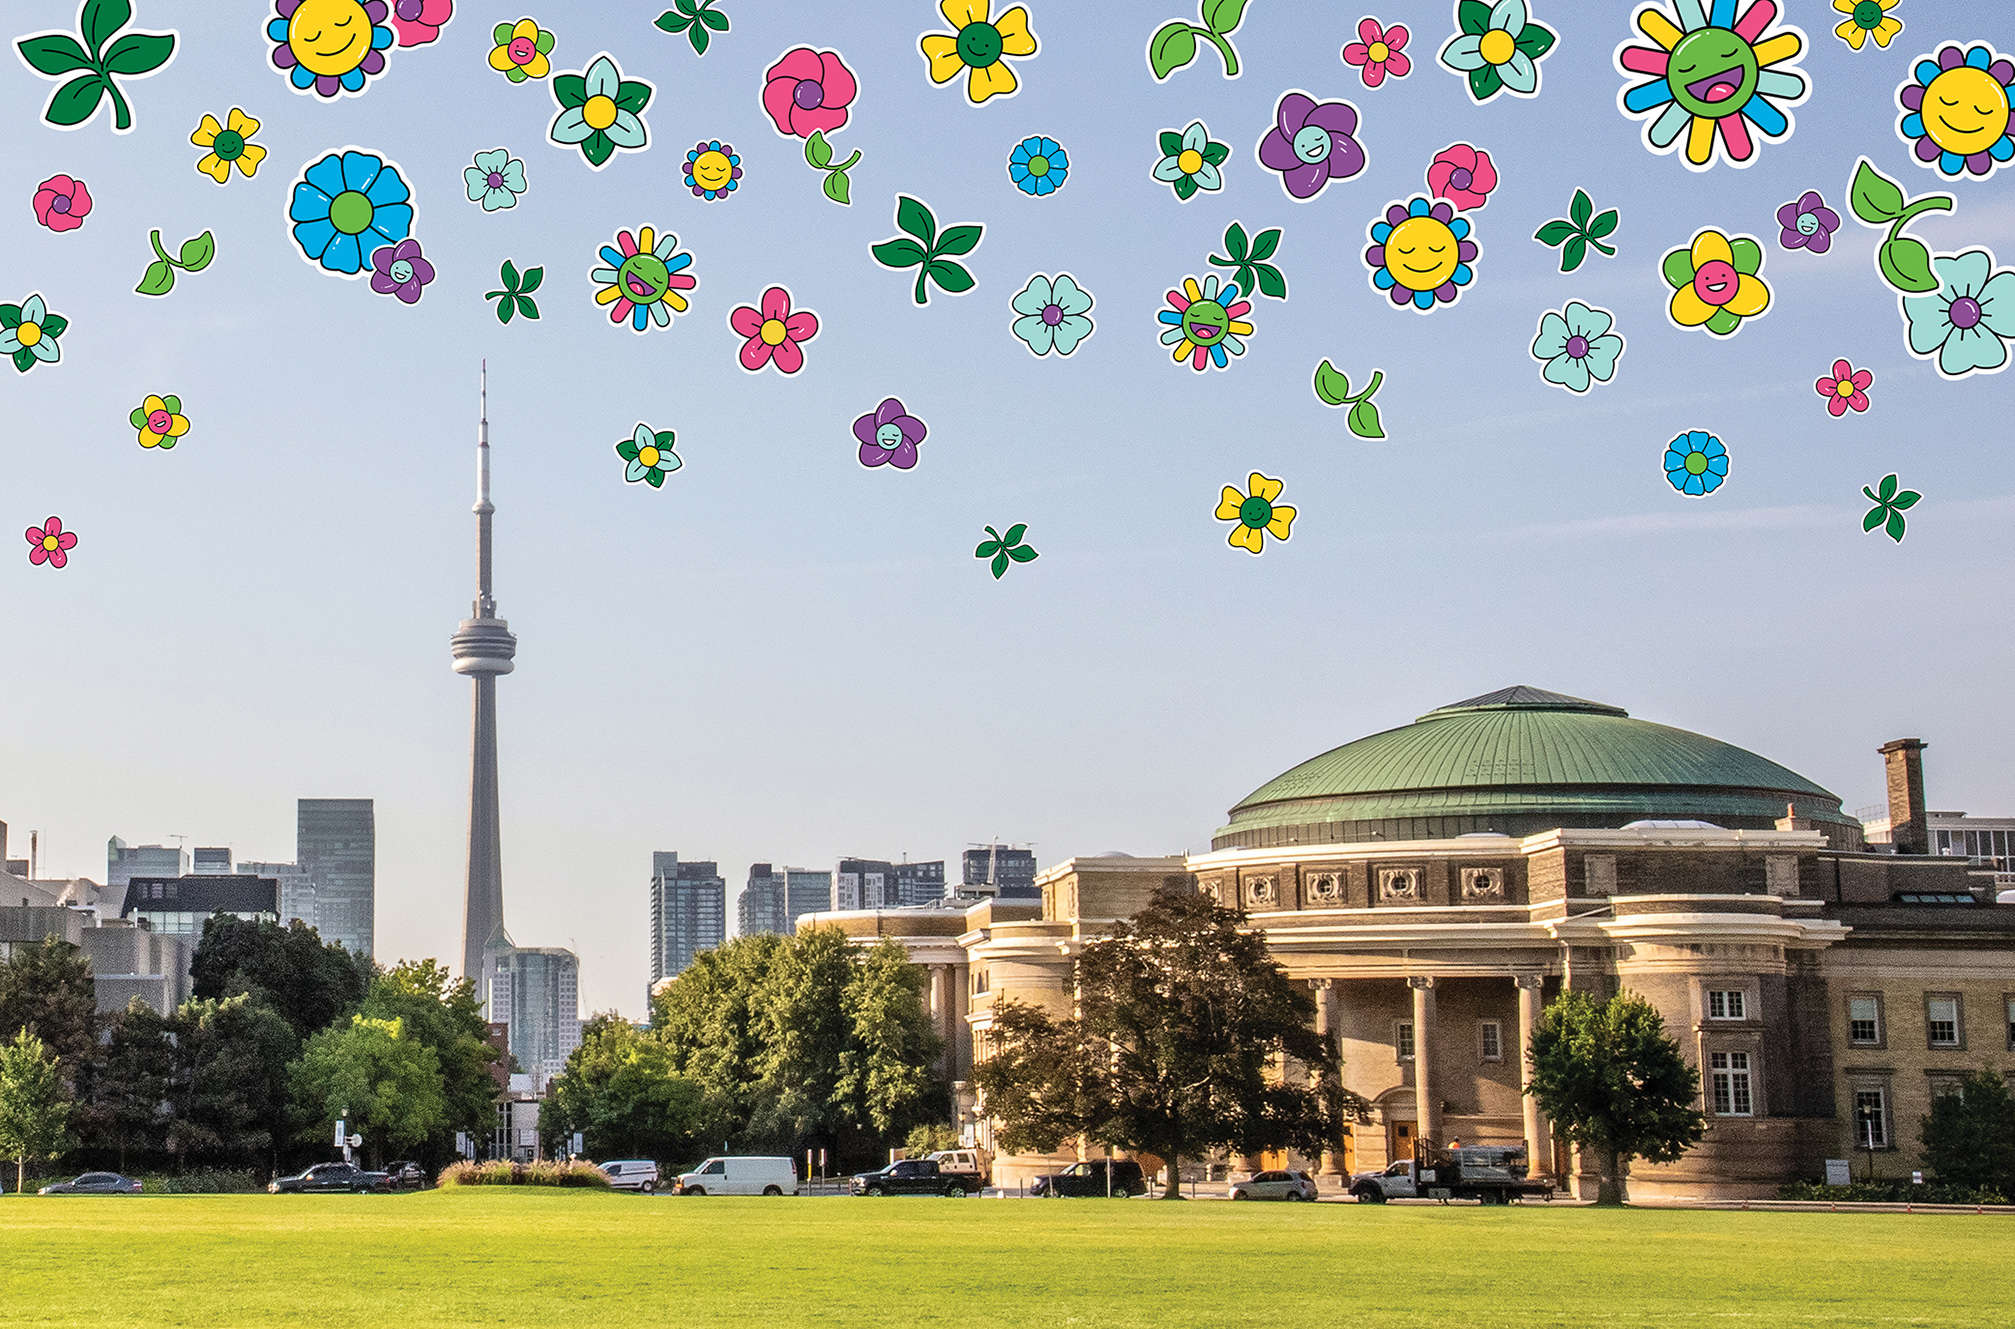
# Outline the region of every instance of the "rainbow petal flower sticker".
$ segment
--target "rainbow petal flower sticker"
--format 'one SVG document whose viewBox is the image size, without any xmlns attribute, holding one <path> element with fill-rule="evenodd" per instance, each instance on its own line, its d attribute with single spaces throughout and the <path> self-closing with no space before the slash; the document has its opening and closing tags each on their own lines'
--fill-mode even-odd
<svg viewBox="0 0 2015 1329">
<path fill-rule="evenodd" d="M 686 313 L 689 304 L 681 292 L 695 288 L 697 279 L 685 271 L 693 262 L 691 254 L 679 252 L 677 236 L 667 231 L 660 237 L 650 226 L 642 226 L 634 239 L 628 230 L 617 233 L 615 246 L 602 246 L 598 254 L 607 266 L 591 270 L 590 279 L 603 287 L 596 294 L 596 303 L 611 306 L 610 321 L 618 326 L 628 320 L 634 332 L 643 334 L 654 321 L 659 328 L 669 327 L 674 313 Z"/>
<path fill-rule="evenodd" d="M 1038 40 L 1029 27 L 1027 8 L 1016 4 L 989 21 L 990 0 L 941 0 L 939 9 L 957 35 L 938 32 L 925 33 L 920 39 L 920 50 L 928 66 L 932 82 L 945 85 L 963 72 L 967 75 L 966 93 L 972 105 L 980 105 L 993 96 L 1012 96 L 1018 89 L 1017 78 L 1005 59 L 1033 57 L 1038 51 Z"/>
<path fill-rule="evenodd" d="M 1182 291 L 1170 290 L 1165 295 L 1170 308 L 1159 311 L 1158 319 L 1166 327 L 1159 340 L 1174 347 L 1172 358 L 1178 363 L 1188 359 L 1194 371 L 1203 372 L 1210 364 L 1221 370 L 1228 366 L 1227 353 L 1241 356 L 1246 348 L 1241 338 L 1253 334 L 1254 326 L 1241 320 L 1253 309 L 1236 284 L 1220 285 L 1217 275 L 1206 275 L 1200 284 L 1194 276 L 1185 277 Z"/>
<path fill-rule="evenodd" d="M 1755 238 L 1739 235 L 1731 238 L 1711 229 L 1698 232 L 1689 248 L 1675 249 L 1666 255 L 1661 266 L 1663 277 L 1675 289 L 1667 309 L 1672 322 L 1681 329 L 1700 327 L 1717 336 L 1734 335 L 1745 318 L 1761 316 L 1767 309 L 1772 295 L 1760 275 L 1765 253 Z"/>
<path fill-rule="evenodd" d="M 1804 102 L 1810 86 L 1793 63 L 1805 48 L 1804 34 L 1795 27 L 1775 23 L 1779 10 L 1774 0 L 1752 0 L 1738 17 L 1736 0 L 1663 0 L 1638 7 L 1633 23 L 1655 46 L 1620 44 L 1614 58 L 1624 76 L 1647 75 L 1648 80 L 1619 90 L 1619 107 L 1627 118 L 1642 119 L 1645 147 L 1660 156 L 1683 148 L 1686 167 L 1701 172 L 1713 166 L 1717 154 L 1739 169 L 1755 161 L 1757 145 L 1751 132 L 1773 141 L 1788 138 L 1794 125 L 1786 110 Z"/>
<path fill-rule="evenodd" d="M 2015 61 L 1979 43 L 1964 51 L 1957 44 L 1944 46 L 1935 57 L 1922 57 L 1913 68 L 1913 78 L 1899 86 L 1898 99 L 1905 112 L 1898 124 L 1899 137 L 1911 144 L 1917 160 L 1949 177 L 1985 178 L 2015 157 L 2015 124 L 2011 124 L 2011 85 L 2015 85 Z"/>
<path fill-rule="evenodd" d="M 65 567 L 68 560 L 68 551 L 76 546 L 78 538 L 73 532 L 64 531 L 59 517 L 51 515 L 42 526 L 31 526 L 24 532 L 30 546 L 28 558 L 31 564 L 39 566 L 45 563 L 57 570 Z"/>
<path fill-rule="evenodd" d="M 1296 508 L 1274 503 L 1284 488 L 1283 481 L 1253 471 L 1248 477 L 1248 494 L 1230 486 L 1224 486 L 1215 514 L 1216 520 L 1236 522 L 1228 538 L 1228 544 L 1256 555 L 1263 553 L 1265 535 L 1270 534 L 1282 542 L 1289 539 L 1291 526 L 1297 515 Z"/>
<path fill-rule="evenodd" d="M 182 405 L 179 396 L 150 395 L 129 415 L 129 422 L 137 431 L 137 442 L 143 448 L 172 449 L 178 439 L 188 432 L 191 422 L 181 413 Z"/>
</svg>

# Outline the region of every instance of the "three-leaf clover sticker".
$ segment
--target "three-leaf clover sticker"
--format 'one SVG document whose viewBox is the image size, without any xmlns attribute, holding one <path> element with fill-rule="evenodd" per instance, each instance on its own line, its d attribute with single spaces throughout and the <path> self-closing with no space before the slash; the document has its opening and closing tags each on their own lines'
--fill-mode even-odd
<svg viewBox="0 0 2015 1329">
<path fill-rule="evenodd" d="M 485 300 L 501 298 L 496 314 L 501 324 L 508 324 L 517 313 L 530 320 L 537 320 L 541 317 L 538 305 L 531 295 L 542 283 L 544 274 L 543 266 L 527 268 L 522 275 L 511 260 L 506 259 L 499 270 L 503 289 L 485 293 Z"/>
<path fill-rule="evenodd" d="M 991 539 L 980 542 L 975 551 L 975 558 L 991 560 L 991 572 L 996 580 L 1002 578 L 1010 563 L 1027 563 L 1039 557 L 1037 551 L 1022 542 L 1028 526 L 1024 523 L 1018 523 L 1009 527 L 1004 535 L 989 524 L 985 529 Z"/>
<path fill-rule="evenodd" d="M 79 128 L 93 118 L 108 93 L 114 109 L 114 132 L 124 134 L 132 129 L 132 111 L 116 80 L 149 76 L 167 65 L 175 53 L 178 34 L 173 30 L 161 33 L 133 32 L 111 39 L 133 19 L 129 0 L 84 0 L 79 9 L 77 35 L 59 29 L 32 34 L 16 42 L 20 58 L 39 75 L 50 80 L 76 74 L 50 93 L 42 119 L 61 129 Z"/>
<path fill-rule="evenodd" d="M 1615 256 L 1616 249 L 1600 242 L 1616 230 L 1619 219 L 1617 210 L 1609 209 L 1594 215 L 1592 200 L 1584 190 L 1577 188 L 1570 204 L 1570 220 L 1555 219 L 1548 221 L 1535 234 L 1535 240 L 1549 247 L 1562 247 L 1560 270 L 1564 273 L 1576 270 L 1584 262 L 1589 244 L 1608 256 Z"/>
<path fill-rule="evenodd" d="M 1256 289 L 1268 297 L 1284 300 L 1289 296 L 1283 275 L 1277 267 L 1262 261 L 1274 255 L 1282 235 L 1280 227 L 1261 231 L 1249 241 L 1241 223 L 1234 221 L 1223 236 L 1228 259 L 1211 254 L 1208 261 L 1213 265 L 1234 268 L 1232 279 L 1242 291 L 1250 293 Z"/>
<path fill-rule="evenodd" d="M 927 283 L 934 283 L 948 293 L 957 294 L 970 290 L 976 282 L 964 266 L 944 256 L 969 254 L 980 242 L 984 228 L 982 224 L 958 225 L 938 231 L 933 213 L 923 202 L 907 196 L 899 196 L 895 219 L 899 228 L 915 239 L 898 236 L 870 247 L 876 262 L 893 269 L 920 267 L 914 290 L 915 304 L 928 304 Z"/>
<path fill-rule="evenodd" d="M 1908 202 L 1900 186 L 1877 172 L 1864 157 L 1859 160 L 1850 188 L 1850 206 L 1859 220 L 1870 227 L 1888 227 L 1888 232 L 1877 252 L 1877 263 L 1884 280 L 1901 292 L 1922 294 L 1938 290 L 1941 283 L 1932 269 L 1930 252 L 1920 240 L 1901 234 L 1903 227 L 1924 212 L 1950 210 L 1954 207 L 1954 196 L 1947 194 L 1928 195 Z"/>
<path fill-rule="evenodd" d="M 850 183 L 847 171 L 861 159 L 861 152 L 856 150 L 843 162 L 833 164 L 833 151 L 821 130 L 815 130 L 805 141 L 804 156 L 809 166 L 826 173 L 822 190 L 830 200 L 842 205 L 850 205 Z"/>
<path fill-rule="evenodd" d="M 1372 398 L 1382 384 L 1383 370 L 1374 369 L 1368 386 L 1360 393 L 1352 395 L 1350 380 L 1325 358 L 1316 369 L 1313 381 L 1313 390 L 1320 401 L 1331 407 L 1351 406 L 1347 422 L 1352 433 L 1363 438 L 1376 439 L 1385 437 L 1378 409 Z"/>
<path fill-rule="evenodd" d="M 162 246 L 160 230 L 150 231 L 150 240 L 156 259 L 148 265 L 141 283 L 135 289 L 136 293 L 147 296 L 164 296 L 174 289 L 176 269 L 194 273 L 203 270 L 213 259 L 215 252 L 215 240 L 210 230 L 184 241 L 175 257 L 170 257 Z"/>
<path fill-rule="evenodd" d="M 1240 26 L 1248 0 L 1199 0 L 1200 27 L 1179 19 L 1166 23 L 1152 35 L 1146 50 L 1146 57 L 1155 81 L 1161 82 L 1194 61 L 1198 53 L 1198 39 L 1202 38 L 1217 48 L 1223 61 L 1225 78 L 1238 78 L 1240 70 L 1238 56 L 1228 37 Z"/>
<path fill-rule="evenodd" d="M 660 14 L 653 25 L 669 34 L 685 33 L 696 55 L 705 55 L 713 32 L 725 33 L 731 29 L 728 17 L 714 8 L 718 0 L 675 0 L 675 8 Z"/>
<path fill-rule="evenodd" d="M 1906 524 L 1903 512 L 1917 503 L 1923 495 L 1915 491 L 1907 490 L 1899 491 L 1898 475 L 1891 473 L 1880 480 L 1879 491 L 1863 486 L 1863 493 L 1874 506 L 1865 516 L 1863 526 L 1864 534 L 1882 527 L 1892 540 L 1900 543 L 1905 536 Z"/>
</svg>

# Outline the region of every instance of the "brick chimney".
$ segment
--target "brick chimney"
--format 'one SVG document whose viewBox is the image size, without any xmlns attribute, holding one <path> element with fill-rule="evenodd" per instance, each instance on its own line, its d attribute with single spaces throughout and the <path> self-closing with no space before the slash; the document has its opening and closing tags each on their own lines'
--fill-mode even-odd
<svg viewBox="0 0 2015 1329">
<path fill-rule="evenodd" d="M 1884 756 L 1893 849 L 1896 854 L 1928 854 L 1929 842 L 1921 753 L 1928 745 L 1914 737 L 1887 742 L 1878 751 Z"/>
</svg>

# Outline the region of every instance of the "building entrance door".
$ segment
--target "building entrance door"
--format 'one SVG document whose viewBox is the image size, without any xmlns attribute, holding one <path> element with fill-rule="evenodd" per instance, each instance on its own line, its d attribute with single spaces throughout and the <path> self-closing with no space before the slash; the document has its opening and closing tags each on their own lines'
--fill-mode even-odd
<svg viewBox="0 0 2015 1329">
<path fill-rule="evenodd" d="M 1415 1123 L 1406 1121 L 1393 1122 L 1392 1161 L 1412 1160 L 1415 1156 Z"/>
</svg>

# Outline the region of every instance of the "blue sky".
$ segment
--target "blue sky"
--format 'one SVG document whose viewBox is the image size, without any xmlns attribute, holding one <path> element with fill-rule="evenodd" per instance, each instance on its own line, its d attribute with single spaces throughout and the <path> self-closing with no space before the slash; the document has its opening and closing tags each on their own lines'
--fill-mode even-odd
<svg viewBox="0 0 2015 1329">
<path fill-rule="evenodd" d="M 506 916 L 518 941 L 578 948 L 587 1005 L 642 1013 L 650 851 L 719 859 L 733 895 L 752 860 L 826 867 L 840 855 L 945 858 L 988 836 L 1036 844 L 1038 857 L 1201 850 L 1237 798 L 1307 756 L 1453 700 L 1519 682 L 1595 698 L 1764 752 L 1863 806 L 1881 799 L 1880 742 L 1923 736 L 1933 806 L 2008 813 L 2011 484 L 2007 375 L 1946 381 L 1907 351 L 1897 301 L 1872 264 L 1878 234 L 1848 218 L 1823 257 L 1780 248 L 1773 213 L 1809 188 L 1840 212 L 1859 155 L 1916 195 L 1953 191 L 1959 207 L 1912 225 L 1938 253 L 1985 247 L 2015 264 L 2015 174 L 1947 184 L 1895 135 L 1897 83 L 1945 41 L 2015 43 L 1962 0 L 1903 0 L 1895 44 L 1849 51 L 1820 0 L 1788 0 L 1812 89 L 1789 140 L 1699 174 L 1648 150 L 1617 104 L 1623 7 L 1539 3 L 1533 17 L 1560 32 L 1536 97 L 1476 104 L 1433 54 L 1456 33 L 1450 4 L 1386 0 L 1352 8 L 1252 0 L 1231 81 L 1211 53 L 1157 85 L 1141 52 L 1185 0 L 1030 5 L 1040 54 L 1016 64 L 1021 92 L 977 107 L 928 79 L 917 37 L 945 26 L 933 4 L 724 0 L 733 25 L 703 56 L 650 26 L 659 4 L 533 5 L 565 72 L 604 52 L 652 83 L 647 147 L 595 171 L 547 137 L 553 94 L 489 69 L 490 28 L 524 11 L 463 1 L 435 44 L 397 52 L 361 97 L 301 96 L 270 66 L 264 9 L 141 1 L 135 26 L 181 33 L 169 67 L 128 84 L 134 132 L 39 123 L 51 84 L 6 61 L 0 112 L 14 126 L 1 175 L 0 302 L 38 292 L 71 321 L 60 364 L 0 378 L 0 506 L 15 531 L 54 513 L 81 538 L 65 570 L 3 562 L 1 820 L 44 833 L 45 871 L 102 876 L 105 838 L 233 845 L 242 859 L 290 858 L 296 796 L 377 799 L 380 955 L 452 955 L 460 943 L 469 685 L 449 670 L 448 636 L 471 599 L 477 362 L 489 358 L 500 605 L 522 645 L 500 692 Z M 350 144 L 398 163 L 437 279 L 411 308 L 303 263 L 283 214 L 301 169 Z M 1481 253 L 1461 299 L 1424 317 L 1393 308 L 1366 280 L 1367 228 L 1455 142 L 1487 149 L 1503 181 L 1472 219 Z M 1246 355 L 1203 375 L 1169 361 L 1155 313 L 1236 221 L 1279 228 L 1289 301 L 1260 300 Z M 795 46 L 841 51 L 861 87 L 835 148 L 863 153 L 842 209 L 761 109 L 764 70 Z M 1726 341 L 1668 323 L 1659 260 L 1706 226 L 1759 237 L 1773 306 Z M 588 278 L 600 246 L 643 224 L 676 233 L 698 279 L 691 312 L 641 336 L 609 325 Z M 1368 167 L 1297 203 L 1254 155 L 1286 90 L 1356 105 Z M 874 263 L 901 193 L 925 200 L 941 225 L 984 223 L 971 292 L 912 303 L 912 277 Z M 1545 382 L 1528 351 L 1542 313 L 1574 298 L 1612 311 L 1628 346 L 1615 379 L 1579 397 Z M 744 373 L 728 316 L 779 284 L 821 320 L 799 374 Z M 1069 357 L 1033 358 L 1008 330 L 1030 274 L 1067 272 L 1095 298 L 1095 332 Z M 1284 479 L 1294 535 L 1257 558 L 1227 545 L 1217 495 L 1255 470 Z M 1183 203 L 1152 177 L 1158 132 L 1201 120 L 1233 150 L 1222 191 Z M 1616 254 L 1566 275 L 1532 235 L 1581 186 L 1621 215 Z M 221 188 L 196 172 L 192 130 L 236 105 L 262 121 L 263 166 Z M 851 424 L 892 395 L 930 426 L 915 470 L 861 467 Z M 1367 90 L 1338 53 L 1366 12 L 1411 28 L 1412 74 Z M 1725 440 L 1731 478 L 1704 500 L 1675 494 L 1660 465 L 1666 440 L 1694 428 Z M 1359 440 L 1309 389 L 1324 357 L 1360 384 L 1378 367 L 1386 440 Z M 135 296 L 155 227 L 169 246 L 210 229 L 218 258 L 159 300 Z M 472 154 L 501 146 L 523 161 L 531 189 L 513 210 L 485 213 L 462 192 Z M 626 483 L 614 447 L 642 421 L 676 432 L 683 465 L 660 490 Z M 1901 545 L 1861 532 L 1862 488 L 1892 471 L 1924 495 Z M 546 268 L 539 322 L 500 326 L 484 299 L 505 259 Z M 1067 185 L 1038 200 L 1009 182 L 1009 152 L 1038 133 L 1068 149 Z M 745 159 L 737 193 L 708 203 L 683 187 L 684 152 L 718 138 Z M 139 449 L 126 416 L 147 394 L 173 392 L 194 424 L 172 452 Z M 95 209 L 65 235 L 38 226 L 28 199 L 55 172 L 86 180 Z M 1812 386 L 1838 357 L 1875 373 L 1872 410 L 1832 419 Z M 1024 522 L 1039 557 L 996 582 L 972 553 L 986 526 Z M 17 31 L 75 26 L 69 2 L 11 5 Z"/>
</svg>

